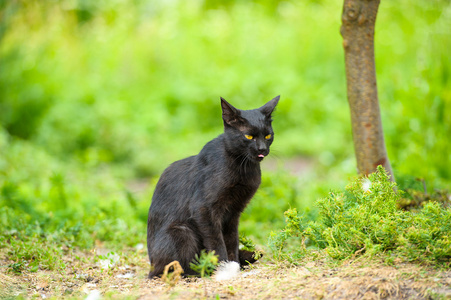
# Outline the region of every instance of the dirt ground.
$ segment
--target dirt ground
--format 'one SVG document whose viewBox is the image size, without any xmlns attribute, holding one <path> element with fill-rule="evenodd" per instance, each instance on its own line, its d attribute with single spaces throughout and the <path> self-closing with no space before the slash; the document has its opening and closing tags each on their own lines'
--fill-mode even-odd
<svg viewBox="0 0 451 300">
<path fill-rule="evenodd" d="M 0 268 L 0 298 L 11 298 L 58 299 L 62 298 L 95 300 L 100 299 L 271 299 L 451 299 L 451 270 L 443 270 L 428 266 L 422 266 L 406 263 L 396 263 L 390 267 L 377 259 L 369 261 L 357 260 L 334 265 L 324 259 L 306 262 L 300 266 L 289 266 L 282 264 L 275 264 L 265 260 L 247 269 L 241 271 L 234 279 L 218 281 L 214 278 L 195 278 L 181 279 L 177 282 L 146 279 L 149 266 L 144 249 L 138 251 L 130 252 L 112 257 L 108 260 L 99 260 L 96 253 L 73 253 L 65 257 L 66 268 L 58 271 L 41 271 L 30 273 L 14 274 L 6 269 L 6 261 L 2 260 Z"/>
</svg>

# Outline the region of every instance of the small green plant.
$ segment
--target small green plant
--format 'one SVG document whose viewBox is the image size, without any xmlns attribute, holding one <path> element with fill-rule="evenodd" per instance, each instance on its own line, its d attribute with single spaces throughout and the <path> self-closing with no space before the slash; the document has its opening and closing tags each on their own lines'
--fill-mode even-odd
<svg viewBox="0 0 451 300">
<path fill-rule="evenodd" d="M 240 234 L 239 238 L 240 248 L 241 248 L 248 251 L 255 252 L 255 245 L 254 243 L 250 238 L 243 234 Z"/>
<path fill-rule="evenodd" d="M 12 263 L 8 265 L 10 270 L 16 273 L 21 273 L 26 270 L 34 273 L 40 269 L 45 270 L 54 270 L 61 271 L 65 268 L 65 264 L 62 259 L 62 252 L 54 242 L 50 241 L 46 243 L 42 243 L 38 248 L 36 244 L 42 241 L 37 237 L 33 237 L 28 240 L 10 239 L 10 248 L 6 255 L 6 256 Z"/>
<path fill-rule="evenodd" d="M 401 178 L 404 180 L 401 184 L 405 185 L 404 189 L 405 193 L 398 203 L 398 207 L 399 207 L 405 210 L 416 211 L 422 208 L 426 203 L 431 201 L 439 203 L 450 208 L 451 204 L 451 196 L 447 190 L 442 190 L 436 189 L 429 192 L 426 187 L 426 183 L 424 179 L 418 178 L 406 177 L 408 178 Z"/>
<path fill-rule="evenodd" d="M 280 233 L 271 232 L 269 240 L 269 245 L 273 252 L 274 257 L 278 260 L 287 260 L 292 262 L 300 258 L 305 252 L 305 242 L 304 244 L 305 237 L 302 233 L 304 228 L 302 226 L 303 217 L 298 213 L 296 208 L 287 210 L 284 214 L 286 225 L 284 229 L 279 232 Z M 291 249 L 291 246 L 294 244 L 295 249 Z"/>
<path fill-rule="evenodd" d="M 253 252 L 253 258 L 257 260 L 261 258 L 263 255 L 262 251 L 257 249 L 256 250 L 255 244 L 250 238 L 243 234 L 240 234 L 239 239 L 240 249 L 251 252 Z"/>
<path fill-rule="evenodd" d="M 451 241 L 449 233 L 451 229 L 451 209 L 433 201 L 427 202 L 422 209 L 417 212 L 404 211 L 398 208 L 398 202 L 403 192 L 397 189 L 395 183 L 389 180 L 388 175 L 382 167 L 378 167 L 377 171 L 367 177 L 360 177 L 347 186 L 344 193 L 331 192 L 328 197 L 318 200 L 319 220 L 304 225 L 303 217 L 299 215 L 295 209 L 288 210 L 285 214 L 287 226 L 278 233 L 272 233 L 270 237 L 270 246 L 276 259 L 287 259 L 294 264 L 299 257 L 308 253 L 306 247 L 311 245 L 323 250 L 331 257 L 337 259 L 344 259 L 361 255 L 370 255 L 388 253 L 411 261 L 442 262 L 450 266 L 451 252 Z"/>
<path fill-rule="evenodd" d="M 218 257 L 219 256 L 215 255 L 215 251 L 207 252 L 204 250 L 202 250 L 200 256 L 196 254 L 195 258 L 191 264 L 190 265 L 191 269 L 199 273 L 202 278 L 207 277 L 209 277 L 216 268 L 218 264 Z"/>
</svg>

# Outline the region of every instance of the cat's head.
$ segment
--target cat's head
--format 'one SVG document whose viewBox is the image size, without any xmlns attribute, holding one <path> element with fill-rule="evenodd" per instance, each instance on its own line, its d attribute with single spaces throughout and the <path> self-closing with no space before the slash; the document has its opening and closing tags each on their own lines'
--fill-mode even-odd
<svg viewBox="0 0 451 300">
<path fill-rule="evenodd" d="M 260 162 L 269 154 L 270 146 L 274 139 L 274 133 L 271 125 L 272 121 L 271 116 L 279 100 L 280 96 L 278 96 L 273 99 L 258 109 L 248 110 L 241 110 L 234 107 L 221 97 L 222 115 L 226 139 L 228 150 L 234 152 L 235 155 L 244 156 L 253 161 Z"/>
</svg>

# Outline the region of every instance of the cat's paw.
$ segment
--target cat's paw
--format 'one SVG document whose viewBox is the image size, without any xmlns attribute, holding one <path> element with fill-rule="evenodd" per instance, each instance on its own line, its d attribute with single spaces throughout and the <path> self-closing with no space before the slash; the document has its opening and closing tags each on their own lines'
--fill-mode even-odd
<svg viewBox="0 0 451 300">
<path fill-rule="evenodd" d="M 244 250 L 239 250 L 239 261 L 241 266 L 244 266 L 255 263 L 257 260 L 263 256 L 260 252 L 258 252 L 258 256 L 256 255 L 257 253 L 255 252 Z"/>
</svg>

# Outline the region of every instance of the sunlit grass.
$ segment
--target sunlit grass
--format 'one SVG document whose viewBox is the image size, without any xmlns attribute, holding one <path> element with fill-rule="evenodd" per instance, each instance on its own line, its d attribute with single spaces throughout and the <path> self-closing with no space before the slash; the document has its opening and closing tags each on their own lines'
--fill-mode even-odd
<svg viewBox="0 0 451 300">
<path fill-rule="evenodd" d="M 316 199 L 324 197 L 330 189 L 340 189 L 356 171 L 355 166 L 344 70 L 344 57 L 339 33 L 341 9 L 340 1 L 324 1 L 240 2 L 229 1 L 225 4 L 197 1 L 176 2 L 114 1 L 109 2 L 35 1 L 11 1 L 0 4 L 0 182 L 1 224 L 6 233 L 1 236 L 2 247 L 13 249 L 9 258 L 15 271 L 60 264 L 46 259 L 65 254 L 59 250 L 45 252 L 41 264 L 33 264 L 33 259 L 10 246 L 44 241 L 51 236 L 56 245 L 67 244 L 72 247 L 91 248 L 99 241 L 115 249 L 145 242 L 146 219 L 154 184 L 164 168 L 174 161 L 198 153 L 204 144 L 222 132 L 222 124 L 219 97 L 223 97 L 239 108 L 252 110 L 280 93 L 281 99 L 274 117 L 275 141 L 271 149 L 276 166 L 263 165 L 263 185 L 242 216 L 241 230 L 265 249 L 269 231 L 284 228 L 283 211 L 296 207 L 309 220 L 316 220 L 318 212 L 314 205 Z M 450 87 L 451 7 L 447 1 L 421 1 L 417 3 L 398 0 L 381 2 L 376 29 L 376 60 L 379 95 L 388 153 L 398 179 L 405 175 L 424 178 L 429 189 L 449 187 L 451 180 L 451 91 Z M 68 240 L 62 238 L 69 231 Z"/>
</svg>

